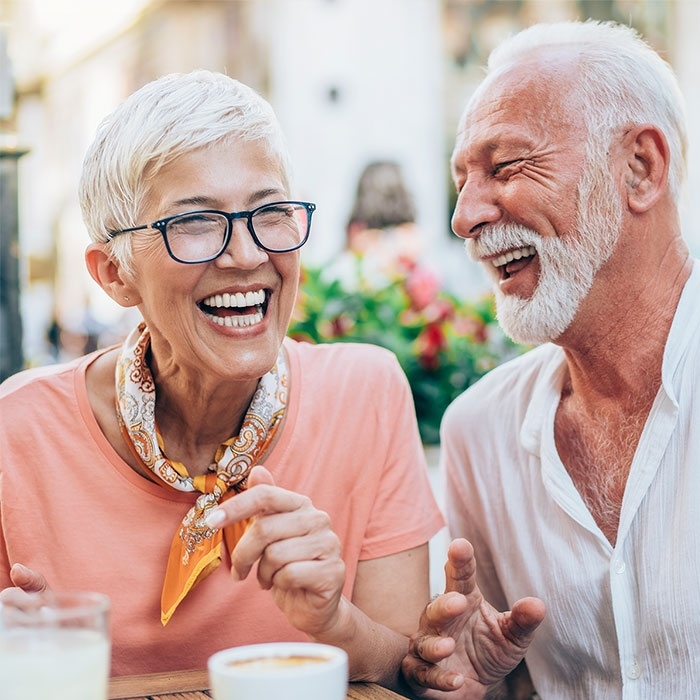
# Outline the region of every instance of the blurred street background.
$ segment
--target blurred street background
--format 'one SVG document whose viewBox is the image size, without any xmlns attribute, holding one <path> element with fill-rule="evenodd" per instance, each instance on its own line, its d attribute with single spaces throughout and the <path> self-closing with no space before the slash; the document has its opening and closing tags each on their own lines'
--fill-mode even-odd
<svg viewBox="0 0 700 700">
<path fill-rule="evenodd" d="M 413 198 L 425 256 L 451 290 L 462 296 L 481 294 L 486 285 L 477 266 L 468 262 L 449 225 L 453 202 L 448 163 L 459 114 L 478 80 L 488 52 L 502 37 L 536 21 L 568 19 L 615 19 L 634 25 L 676 69 L 687 100 L 691 130 L 690 177 L 684 213 L 685 234 L 696 256 L 700 252 L 700 53 L 695 31 L 700 24 L 700 2 L 693 0 L 0 0 L 0 380 L 16 370 L 74 356 L 119 336 L 132 320 L 89 279 L 82 260 L 87 238 L 77 206 L 77 188 L 83 156 L 100 120 L 134 89 L 164 73 L 204 68 L 226 72 L 255 88 L 271 101 L 286 132 L 296 170 L 293 196 L 318 203 L 312 237 L 302 256 L 308 264 L 321 265 L 341 251 L 358 177 L 369 161 L 388 160 L 399 164 Z"/>
</svg>

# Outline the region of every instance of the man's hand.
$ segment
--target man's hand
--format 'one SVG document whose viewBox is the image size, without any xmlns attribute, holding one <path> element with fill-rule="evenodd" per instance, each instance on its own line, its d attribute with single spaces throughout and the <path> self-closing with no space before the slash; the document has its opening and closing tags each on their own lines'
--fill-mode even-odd
<svg viewBox="0 0 700 700">
<path fill-rule="evenodd" d="M 477 700 L 483 697 L 489 686 L 499 681 L 519 664 L 545 614 L 544 603 L 537 598 L 525 598 L 517 601 L 510 612 L 499 612 L 485 601 L 476 583 L 476 562 L 471 544 L 465 539 L 455 539 L 448 549 L 448 560 L 445 566 L 446 590 L 426 607 L 421 617 L 419 631 L 411 637 L 409 652 L 402 662 L 402 671 L 409 686 L 418 696 L 435 698 L 444 696 L 431 690 L 452 691 L 449 697 L 455 700 Z"/>
</svg>

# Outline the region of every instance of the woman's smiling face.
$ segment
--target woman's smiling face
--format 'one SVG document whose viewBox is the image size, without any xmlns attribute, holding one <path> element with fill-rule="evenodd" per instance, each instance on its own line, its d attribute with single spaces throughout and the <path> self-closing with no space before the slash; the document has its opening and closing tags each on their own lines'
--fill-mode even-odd
<svg viewBox="0 0 700 700">
<path fill-rule="evenodd" d="M 246 381 L 259 378 L 273 366 L 286 332 L 295 301 L 299 278 L 300 253 L 269 254 L 257 247 L 248 230 L 245 218 L 234 221 L 229 245 L 219 258 L 208 263 L 182 264 L 169 257 L 161 234 L 152 230 L 133 233 L 133 272 L 131 290 L 151 331 L 153 359 L 156 367 L 167 365 L 188 372 L 197 372 L 220 376 L 223 381 Z M 151 222 L 165 217 L 202 209 L 215 209 L 227 212 L 247 211 L 266 203 L 287 199 L 289 195 L 280 164 L 265 149 L 263 142 L 227 139 L 178 157 L 159 171 L 150 184 L 146 206 L 140 217 L 141 222 Z"/>
</svg>

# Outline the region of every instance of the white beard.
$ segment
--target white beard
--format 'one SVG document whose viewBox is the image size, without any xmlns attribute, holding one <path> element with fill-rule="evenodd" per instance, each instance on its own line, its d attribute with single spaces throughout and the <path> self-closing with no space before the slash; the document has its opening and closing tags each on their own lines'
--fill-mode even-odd
<svg viewBox="0 0 700 700">
<path fill-rule="evenodd" d="M 595 276 L 602 265 L 610 258 L 619 237 L 622 215 L 619 197 L 612 178 L 604 168 L 598 169 L 590 167 L 579 184 L 579 199 L 576 230 L 560 237 L 542 238 L 532 229 L 514 224 L 496 224 L 483 228 L 477 238 L 465 240 L 465 246 L 471 259 L 478 260 L 485 256 L 493 256 L 514 248 L 533 246 L 539 255 L 540 275 L 536 288 L 530 299 L 503 294 L 497 283 L 494 285 L 498 320 L 505 333 L 515 341 L 532 345 L 557 340 L 570 325 L 581 303 L 591 289 Z M 488 261 L 485 266 L 489 275 L 497 281 L 500 277 L 492 264 Z"/>
</svg>

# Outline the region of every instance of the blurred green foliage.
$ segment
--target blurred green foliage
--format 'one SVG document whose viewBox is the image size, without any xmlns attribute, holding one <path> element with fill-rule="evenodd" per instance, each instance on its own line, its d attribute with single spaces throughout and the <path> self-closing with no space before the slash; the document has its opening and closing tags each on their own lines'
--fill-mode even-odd
<svg viewBox="0 0 700 700">
<path fill-rule="evenodd" d="M 410 383 L 422 438 L 425 444 L 438 444 L 441 417 L 450 402 L 493 367 L 527 349 L 510 341 L 502 332 L 496 320 L 493 295 L 471 301 L 460 299 L 441 288 L 439 281 L 430 271 L 404 261 L 378 280 L 375 275 L 366 274 L 361 260 L 357 259 L 350 275 L 335 277 L 322 267 L 304 267 L 298 300 L 288 334 L 293 338 L 316 343 L 341 342 L 361 342 L 379 345 L 395 353 Z"/>
</svg>

